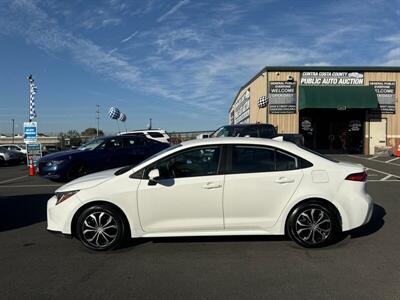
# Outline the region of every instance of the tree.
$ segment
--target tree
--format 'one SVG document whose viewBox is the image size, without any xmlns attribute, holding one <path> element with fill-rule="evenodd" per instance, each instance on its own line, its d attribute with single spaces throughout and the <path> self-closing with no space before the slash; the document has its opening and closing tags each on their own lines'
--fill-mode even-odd
<svg viewBox="0 0 400 300">
<path fill-rule="evenodd" d="M 81 137 L 78 131 L 76 130 L 68 130 L 66 134 L 70 141 L 70 146 L 74 146 L 76 147 L 81 145 L 82 141 Z"/>
<path fill-rule="evenodd" d="M 97 129 L 95 128 L 88 128 L 84 130 L 81 134 L 83 136 L 92 137 L 97 135 Z M 101 130 L 99 130 L 99 136 L 103 136 L 104 134 L 105 133 Z"/>
</svg>

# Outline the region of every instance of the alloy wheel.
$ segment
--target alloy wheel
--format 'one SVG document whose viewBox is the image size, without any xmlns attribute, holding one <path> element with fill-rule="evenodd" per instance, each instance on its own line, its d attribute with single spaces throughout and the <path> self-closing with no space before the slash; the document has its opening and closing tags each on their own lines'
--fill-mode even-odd
<svg viewBox="0 0 400 300">
<path fill-rule="evenodd" d="M 305 243 L 311 245 L 323 243 L 326 239 L 330 236 L 332 228 L 332 223 L 330 217 L 324 210 L 317 208 L 311 208 L 305 210 L 298 215 L 295 225 L 295 231 L 298 237 Z"/>
<path fill-rule="evenodd" d="M 102 211 L 96 211 L 98 212 L 93 212 L 86 216 L 82 223 L 81 234 L 81 238 L 83 238 L 87 244 L 94 248 L 100 249 L 108 247 L 113 244 L 118 237 L 119 231 L 119 227 L 117 222 L 115 218 L 110 214 L 106 212 Z"/>
</svg>

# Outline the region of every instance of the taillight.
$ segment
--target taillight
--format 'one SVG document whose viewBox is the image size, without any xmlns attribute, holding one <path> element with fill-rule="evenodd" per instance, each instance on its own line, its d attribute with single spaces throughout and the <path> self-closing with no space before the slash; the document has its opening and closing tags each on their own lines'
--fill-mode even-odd
<svg viewBox="0 0 400 300">
<path fill-rule="evenodd" d="M 345 178 L 346 180 L 355 181 L 359 181 L 361 182 L 366 181 L 367 177 L 367 173 L 365 172 L 362 172 L 358 173 L 354 173 L 349 175 Z"/>
</svg>

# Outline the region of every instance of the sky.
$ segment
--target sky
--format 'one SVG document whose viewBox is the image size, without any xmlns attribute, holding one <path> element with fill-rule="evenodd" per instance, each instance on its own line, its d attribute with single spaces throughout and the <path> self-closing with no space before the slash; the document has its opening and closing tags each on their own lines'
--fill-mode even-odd
<svg viewBox="0 0 400 300">
<path fill-rule="evenodd" d="M 145 128 L 151 116 L 154 127 L 175 131 L 210 130 L 228 123 L 228 109 L 240 87 L 267 65 L 381 65 L 400 66 L 400 0 L 342 0 L 320 1 L 248 0 L 244 1 L 190 0 L 74 0 L 67 1 L 49 0 L 0 0 L 0 133 L 11 133 L 11 119 L 15 118 L 16 132 L 21 131 L 23 122 L 28 119 L 28 86 L 27 75 L 32 74 L 38 87 L 36 98 L 36 109 L 39 132 L 56 133 L 73 129 L 81 131 L 89 127 L 96 127 L 96 104 L 100 104 L 100 128 L 109 134 L 117 131 L 117 123 L 108 117 L 109 107 L 114 106 L 127 115 L 127 121 L 120 128 L 134 129 Z"/>
</svg>

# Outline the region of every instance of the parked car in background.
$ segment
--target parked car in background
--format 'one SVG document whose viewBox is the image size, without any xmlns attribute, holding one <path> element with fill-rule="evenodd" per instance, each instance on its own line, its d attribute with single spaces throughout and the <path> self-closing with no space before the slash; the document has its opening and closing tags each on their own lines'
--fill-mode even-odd
<svg viewBox="0 0 400 300">
<path fill-rule="evenodd" d="M 302 134 L 278 134 L 278 133 L 274 125 L 268 124 L 257 123 L 255 124 L 246 124 L 226 125 L 221 127 L 214 132 L 209 136 L 210 138 L 217 137 L 251 137 L 275 139 L 279 139 L 279 137 L 282 137 L 282 140 L 291 142 L 301 146 L 304 145 L 304 138 Z"/>
<path fill-rule="evenodd" d="M 361 226 L 370 220 L 373 209 L 373 203 L 365 188 L 367 174 L 361 165 L 333 161 L 292 143 L 256 138 L 219 138 L 188 141 L 165 150 L 134 167 L 106 171 L 82 177 L 59 188 L 47 204 L 48 230 L 75 236 L 88 248 L 96 250 L 107 250 L 120 246 L 125 238 L 182 236 L 247 235 L 287 235 L 303 247 L 319 247 L 328 245 L 338 240 L 343 232 Z"/>
<path fill-rule="evenodd" d="M 120 135 L 141 136 L 158 141 L 164 143 L 170 143 L 170 138 L 168 134 L 167 134 L 165 130 L 155 129 L 153 130 L 138 130 L 120 133 L 119 135 Z"/>
<path fill-rule="evenodd" d="M 0 166 L 15 164 L 19 164 L 25 162 L 26 162 L 26 154 L 22 153 L 18 151 L 12 150 L 8 150 L 7 148 L 0 146 Z"/>
<path fill-rule="evenodd" d="M 94 139 L 74 150 L 62 151 L 46 155 L 39 160 L 39 166 L 38 175 L 57 181 L 68 181 L 90 173 L 113 168 L 129 165 L 134 165 L 141 162 L 148 157 L 168 147 L 169 144 L 159 142 L 154 140 L 139 136 L 120 136 L 102 137 Z"/>
<path fill-rule="evenodd" d="M 9 144 L 2 144 L 1 146 L 9 150 L 16 151 L 20 152 L 26 155 L 27 154 L 27 150 L 25 145 Z"/>
<path fill-rule="evenodd" d="M 43 156 L 49 154 L 61 151 L 61 148 L 55 145 L 43 145 L 42 148 L 42 154 Z"/>
</svg>

